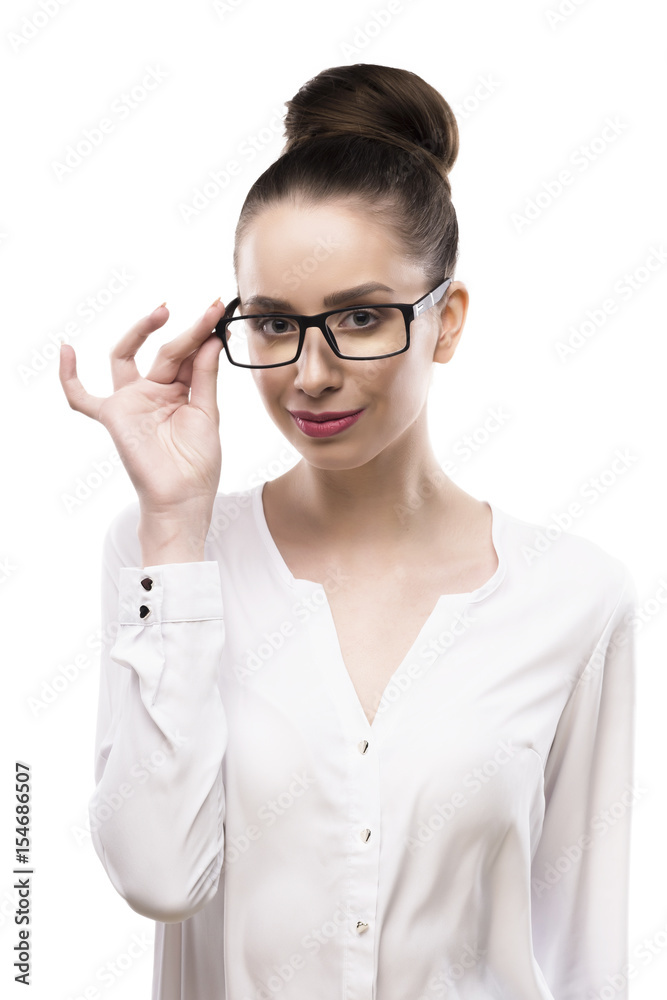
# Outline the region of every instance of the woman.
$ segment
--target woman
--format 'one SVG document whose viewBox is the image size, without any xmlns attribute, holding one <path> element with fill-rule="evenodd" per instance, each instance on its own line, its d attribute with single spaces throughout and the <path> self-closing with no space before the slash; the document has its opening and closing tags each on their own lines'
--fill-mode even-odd
<svg viewBox="0 0 667 1000">
<path fill-rule="evenodd" d="M 188 331 L 161 346 L 147 376 L 140 377 L 133 357 L 149 335 L 167 320 L 164 304 L 132 327 L 111 352 L 114 392 L 107 400 L 89 396 L 78 381 L 72 347 L 61 348 L 61 382 L 72 407 L 106 424 L 139 496 L 112 521 L 104 546 L 103 616 L 113 647 L 103 654 L 91 827 L 95 848 L 113 884 L 134 910 L 156 921 L 153 1000 L 289 998 L 574 1000 L 624 991 L 634 726 L 634 659 L 628 624 L 637 595 L 625 564 L 586 539 L 521 520 L 460 490 L 441 470 L 428 437 L 426 404 L 432 365 L 452 360 L 469 307 L 466 287 L 454 278 L 458 232 L 447 175 L 459 150 L 456 120 L 441 94 L 406 70 L 365 64 L 322 71 L 288 103 L 286 148 L 248 193 L 237 226 L 234 260 L 239 295 L 227 307 L 217 299 Z M 248 365 L 270 417 L 303 457 L 294 468 L 268 483 L 229 494 L 217 493 L 221 464 L 216 385 L 220 349 L 234 365 Z"/>
</svg>

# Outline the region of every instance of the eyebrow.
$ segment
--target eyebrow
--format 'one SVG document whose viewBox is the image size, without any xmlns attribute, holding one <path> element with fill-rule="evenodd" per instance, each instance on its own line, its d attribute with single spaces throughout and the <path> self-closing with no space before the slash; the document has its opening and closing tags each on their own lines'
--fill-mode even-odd
<svg viewBox="0 0 667 1000">
<path fill-rule="evenodd" d="M 367 282 L 354 287 L 334 292 L 324 297 L 324 307 L 333 307 L 347 303 L 353 300 L 358 300 L 362 297 L 378 291 L 395 292 L 390 287 L 378 282 Z M 294 311 L 292 306 L 287 300 L 261 295 L 253 295 L 240 304 L 244 310 L 252 305 L 272 309 L 277 308 L 289 312 Z"/>
</svg>

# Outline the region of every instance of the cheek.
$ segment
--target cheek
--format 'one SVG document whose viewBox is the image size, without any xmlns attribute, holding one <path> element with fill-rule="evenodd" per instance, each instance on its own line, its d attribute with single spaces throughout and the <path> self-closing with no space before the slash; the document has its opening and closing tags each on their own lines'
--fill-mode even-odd
<svg viewBox="0 0 667 1000">
<path fill-rule="evenodd" d="M 402 358 L 397 357 L 365 362 L 351 363 L 345 374 L 346 383 L 354 389 L 354 393 L 361 398 L 367 396 L 371 398 L 393 397 L 396 393 L 401 391 L 400 385 L 403 375 L 401 362 Z"/>
<path fill-rule="evenodd" d="M 394 359 L 391 368 L 387 368 L 378 378 L 378 386 L 382 387 L 387 395 L 408 405 L 412 402 L 421 403 L 428 386 L 429 374 L 433 363 L 425 356 L 423 351 L 413 350 L 412 345 L 410 350 L 404 354 Z"/>
<path fill-rule="evenodd" d="M 411 423 L 416 420 L 426 404 L 433 364 L 428 358 L 421 357 L 415 352 L 408 362 L 407 357 L 412 347 L 403 360 L 407 362 L 398 370 L 387 389 L 387 403 L 395 413 L 397 423 L 404 425 Z"/>
<path fill-rule="evenodd" d="M 256 387 L 260 395 L 266 402 L 270 402 L 280 391 L 283 380 L 276 374 L 276 370 L 269 370 L 251 369 L 252 377 Z"/>
<path fill-rule="evenodd" d="M 376 412 L 381 413 L 386 430 L 391 436 L 416 419 L 423 407 L 428 388 L 428 367 L 422 362 L 416 364 L 414 358 L 408 363 L 407 353 L 402 356 L 377 362 L 356 380 L 354 392 L 349 395 L 357 400 L 371 402 Z"/>
</svg>

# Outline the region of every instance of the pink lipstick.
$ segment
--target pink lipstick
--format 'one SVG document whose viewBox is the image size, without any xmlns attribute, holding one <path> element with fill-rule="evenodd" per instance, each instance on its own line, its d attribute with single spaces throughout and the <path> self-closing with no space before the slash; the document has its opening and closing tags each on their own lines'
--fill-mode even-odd
<svg viewBox="0 0 667 1000">
<path fill-rule="evenodd" d="M 356 422 L 364 411 L 362 410 L 341 412 L 325 411 L 321 413 L 313 413 L 301 410 L 289 411 L 298 427 L 307 435 L 311 437 L 327 437 L 339 433 Z"/>
</svg>

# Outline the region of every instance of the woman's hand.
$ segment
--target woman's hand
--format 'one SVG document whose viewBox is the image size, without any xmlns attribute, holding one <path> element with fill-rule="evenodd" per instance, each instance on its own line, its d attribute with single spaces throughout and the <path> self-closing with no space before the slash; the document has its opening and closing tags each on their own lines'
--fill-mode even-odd
<svg viewBox="0 0 667 1000">
<path fill-rule="evenodd" d="M 161 346 L 147 375 L 143 378 L 136 369 L 135 354 L 151 333 L 163 325 L 169 314 L 166 306 L 161 306 L 135 324 L 117 343 L 110 354 L 114 393 L 106 398 L 89 395 L 77 377 L 75 352 L 70 344 L 61 344 L 59 377 L 70 406 L 103 424 L 110 432 L 122 461 L 137 491 L 143 518 L 162 519 L 166 522 L 210 521 L 221 470 L 221 450 L 216 392 L 219 355 L 223 341 L 211 332 L 225 309 L 219 298 L 188 330 Z"/>
</svg>

